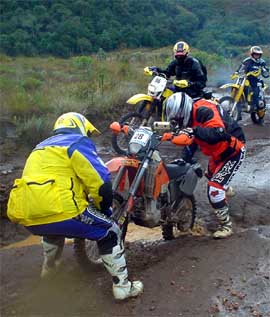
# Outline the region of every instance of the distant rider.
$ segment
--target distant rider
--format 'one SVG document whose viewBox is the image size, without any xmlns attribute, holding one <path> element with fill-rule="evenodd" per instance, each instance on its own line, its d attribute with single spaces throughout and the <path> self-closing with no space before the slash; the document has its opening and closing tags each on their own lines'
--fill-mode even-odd
<svg viewBox="0 0 270 317">
<path fill-rule="evenodd" d="M 261 70 L 261 76 L 251 76 L 253 75 L 248 76 L 248 81 L 249 79 L 251 90 L 252 88 L 253 93 L 252 97 L 251 112 L 256 110 L 259 105 L 259 97 L 260 89 L 264 87 L 264 83 L 262 77 L 266 78 L 269 77 L 269 69 L 266 65 L 265 61 L 262 58 L 263 52 L 260 46 L 252 46 L 250 49 L 250 57 L 245 58 L 242 62 L 237 71 L 235 74 L 237 75 L 239 73 L 243 71 L 247 73 L 252 71 Z M 232 79 L 233 77 L 235 75 L 232 75 Z"/>
<path fill-rule="evenodd" d="M 182 91 L 186 93 L 193 98 L 197 97 L 202 96 L 203 92 L 203 88 L 206 87 L 207 76 L 204 72 L 200 63 L 197 59 L 189 55 L 190 49 L 188 44 L 183 41 L 179 41 L 174 45 L 173 50 L 174 55 L 175 59 L 171 62 L 165 70 L 162 69 L 155 66 L 150 67 L 151 70 L 156 70 L 161 73 L 164 73 L 169 79 L 171 76 L 175 76 L 179 83 L 175 87 L 176 92 Z"/>
<path fill-rule="evenodd" d="M 220 107 L 214 103 L 204 99 L 199 100 L 194 102 L 187 94 L 180 92 L 169 97 L 166 103 L 166 120 L 171 122 L 172 125 L 177 126 L 180 130 L 179 135 L 183 134 L 188 135 L 191 144 L 183 149 L 183 159 L 190 163 L 194 154 L 198 146 L 205 155 L 210 157 L 208 164 L 208 172 L 205 174 L 208 179 L 208 199 L 220 224 L 218 230 L 213 233 L 213 238 L 224 238 L 229 236 L 233 233 L 232 228 L 232 224 L 229 214 L 229 209 L 226 198 L 226 191 L 229 187 L 230 182 L 242 163 L 245 156 L 245 136 L 240 126 Z M 173 138 L 178 138 L 169 133 L 162 138 L 174 142 Z"/>
<path fill-rule="evenodd" d="M 53 129 L 54 135 L 38 144 L 27 159 L 21 179 L 16 179 L 10 194 L 8 205 L 8 216 L 11 221 L 24 225 L 32 234 L 43 236 L 43 243 L 44 260 L 42 268 L 41 277 L 45 277 L 55 272 L 60 260 L 64 245 L 65 237 L 96 240 L 104 266 L 113 277 L 113 294 L 116 299 L 123 299 L 139 295 L 143 290 L 143 284 L 139 281 L 129 281 L 123 244 L 122 245 L 119 226 L 110 218 L 112 201 L 112 188 L 109 171 L 97 153 L 95 145 L 90 138 L 91 134 L 98 131 L 83 115 L 73 112 L 62 114 L 56 121 Z"/>
</svg>

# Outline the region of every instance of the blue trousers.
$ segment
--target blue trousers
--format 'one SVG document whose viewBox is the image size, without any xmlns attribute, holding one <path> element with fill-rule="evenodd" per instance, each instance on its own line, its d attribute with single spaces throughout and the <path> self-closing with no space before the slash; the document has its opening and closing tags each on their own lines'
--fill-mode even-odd
<svg viewBox="0 0 270 317">
<path fill-rule="evenodd" d="M 100 240 L 107 236 L 110 231 L 114 232 L 118 236 L 120 232 L 118 225 L 112 220 L 103 214 L 92 210 L 88 208 L 82 213 L 78 216 L 74 218 L 58 222 L 47 224 L 28 226 L 26 227 L 32 234 L 37 235 L 45 236 L 56 235 L 63 236 L 69 238 L 82 238 L 92 240 Z"/>
</svg>

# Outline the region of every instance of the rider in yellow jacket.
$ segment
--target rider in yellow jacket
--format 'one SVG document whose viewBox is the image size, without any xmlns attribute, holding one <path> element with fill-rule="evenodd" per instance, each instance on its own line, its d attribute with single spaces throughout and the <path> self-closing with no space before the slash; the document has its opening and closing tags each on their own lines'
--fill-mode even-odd
<svg viewBox="0 0 270 317">
<path fill-rule="evenodd" d="M 42 269 L 41 276 L 45 277 L 56 268 L 63 250 L 65 237 L 90 239 L 96 240 L 99 248 L 100 255 L 106 268 L 113 277 L 113 293 L 116 299 L 123 299 L 139 295 L 143 290 L 143 284 L 139 281 L 129 282 L 123 246 L 121 242 L 121 233 L 117 224 L 110 218 L 112 201 L 112 188 L 109 171 L 97 154 L 96 148 L 90 137 L 92 133 L 98 131 L 83 115 L 73 112 L 63 114 L 58 118 L 54 126 L 54 136 L 47 139 L 37 145 L 28 158 L 21 178 L 16 180 L 10 194 L 8 205 L 8 216 L 12 221 L 22 224 L 33 234 L 43 236 L 44 263 Z"/>
</svg>

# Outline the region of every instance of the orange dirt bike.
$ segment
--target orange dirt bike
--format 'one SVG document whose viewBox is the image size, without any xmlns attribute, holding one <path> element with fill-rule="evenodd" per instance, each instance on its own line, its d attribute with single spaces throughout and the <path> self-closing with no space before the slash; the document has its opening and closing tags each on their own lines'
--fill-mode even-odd
<svg viewBox="0 0 270 317">
<path fill-rule="evenodd" d="M 229 112 L 232 118 L 237 121 L 241 119 L 241 112 L 245 112 L 250 114 L 251 120 L 256 124 L 261 124 L 265 115 L 266 110 L 266 106 L 265 91 L 268 86 L 260 81 L 258 82 L 259 92 L 259 100 L 258 104 L 256 108 L 252 110 L 251 104 L 252 102 L 252 96 L 253 94 L 248 77 L 249 76 L 259 77 L 261 74 L 261 68 L 247 73 L 243 70 L 238 73 L 231 74 L 231 79 L 235 79 L 235 83 L 229 83 L 221 86 L 220 88 L 224 89 L 231 88 L 231 96 L 224 96 L 219 99 L 220 105 Z"/>
<path fill-rule="evenodd" d="M 128 225 L 131 221 L 140 226 L 151 228 L 161 226 L 163 238 L 167 240 L 173 239 L 177 233 L 187 233 L 193 227 L 196 209 L 194 195 L 194 191 L 197 184 L 198 178 L 202 177 L 202 170 L 199 163 L 190 164 L 181 159 L 165 164 L 160 155 L 159 146 L 162 142 L 162 138 L 157 132 L 153 131 L 148 127 L 141 127 L 134 129 L 129 143 L 127 156 L 114 158 L 105 164 L 114 176 L 113 185 L 113 209 L 112 218 L 118 222 L 122 232 L 122 239 L 124 240 L 127 233 Z M 80 261 L 98 263 L 99 260 L 96 242 L 86 240 L 82 240 L 80 246 L 77 250 Z M 176 136 L 177 141 L 176 145 L 185 145 L 189 144 L 187 140 L 188 136 Z M 118 122 L 119 130 L 126 132 L 131 127 L 122 126 Z"/>
</svg>

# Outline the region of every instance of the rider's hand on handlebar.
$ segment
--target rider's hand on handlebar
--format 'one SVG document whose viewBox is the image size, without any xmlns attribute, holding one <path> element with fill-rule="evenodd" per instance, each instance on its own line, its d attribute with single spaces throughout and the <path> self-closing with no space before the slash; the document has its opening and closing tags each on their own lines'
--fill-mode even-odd
<svg viewBox="0 0 270 317">
<path fill-rule="evenodd" d="M 173 138 L 173 133 L 171 132 L 165 132 L 162 137 L 161 140 L 162 141 L 171 141 Z"/>
<path fill-rule="evenodd" d="M 186 88 L 190 86 L 190 82 L 186 80 L 174 80 L 173 83 L 174 85 L 180 88 Z"/>
<path fill-rule="evenodd" d="M 182 134 L 186 135 L 190 138 L 193 138 L 194 134 L 194 132 L 192 128 L 189 127 L 187 128 L 182 129 L 179 133 L 179 135 Z"/>
<path fill-rule="evenodd" d="M 148 66 L 150 67 L 145 67 L 144 70 L 144 74 L 147 75 L 153 75 L 153 73 L 157 73 L 158 71 L 156 66 Z"/>
<path fill-rule="evenodd" d="M 236 79 L 238 77 L 239 73 L 237 72 L 234 73 L 230 76 L 232 80 Z"/>
</svg>

